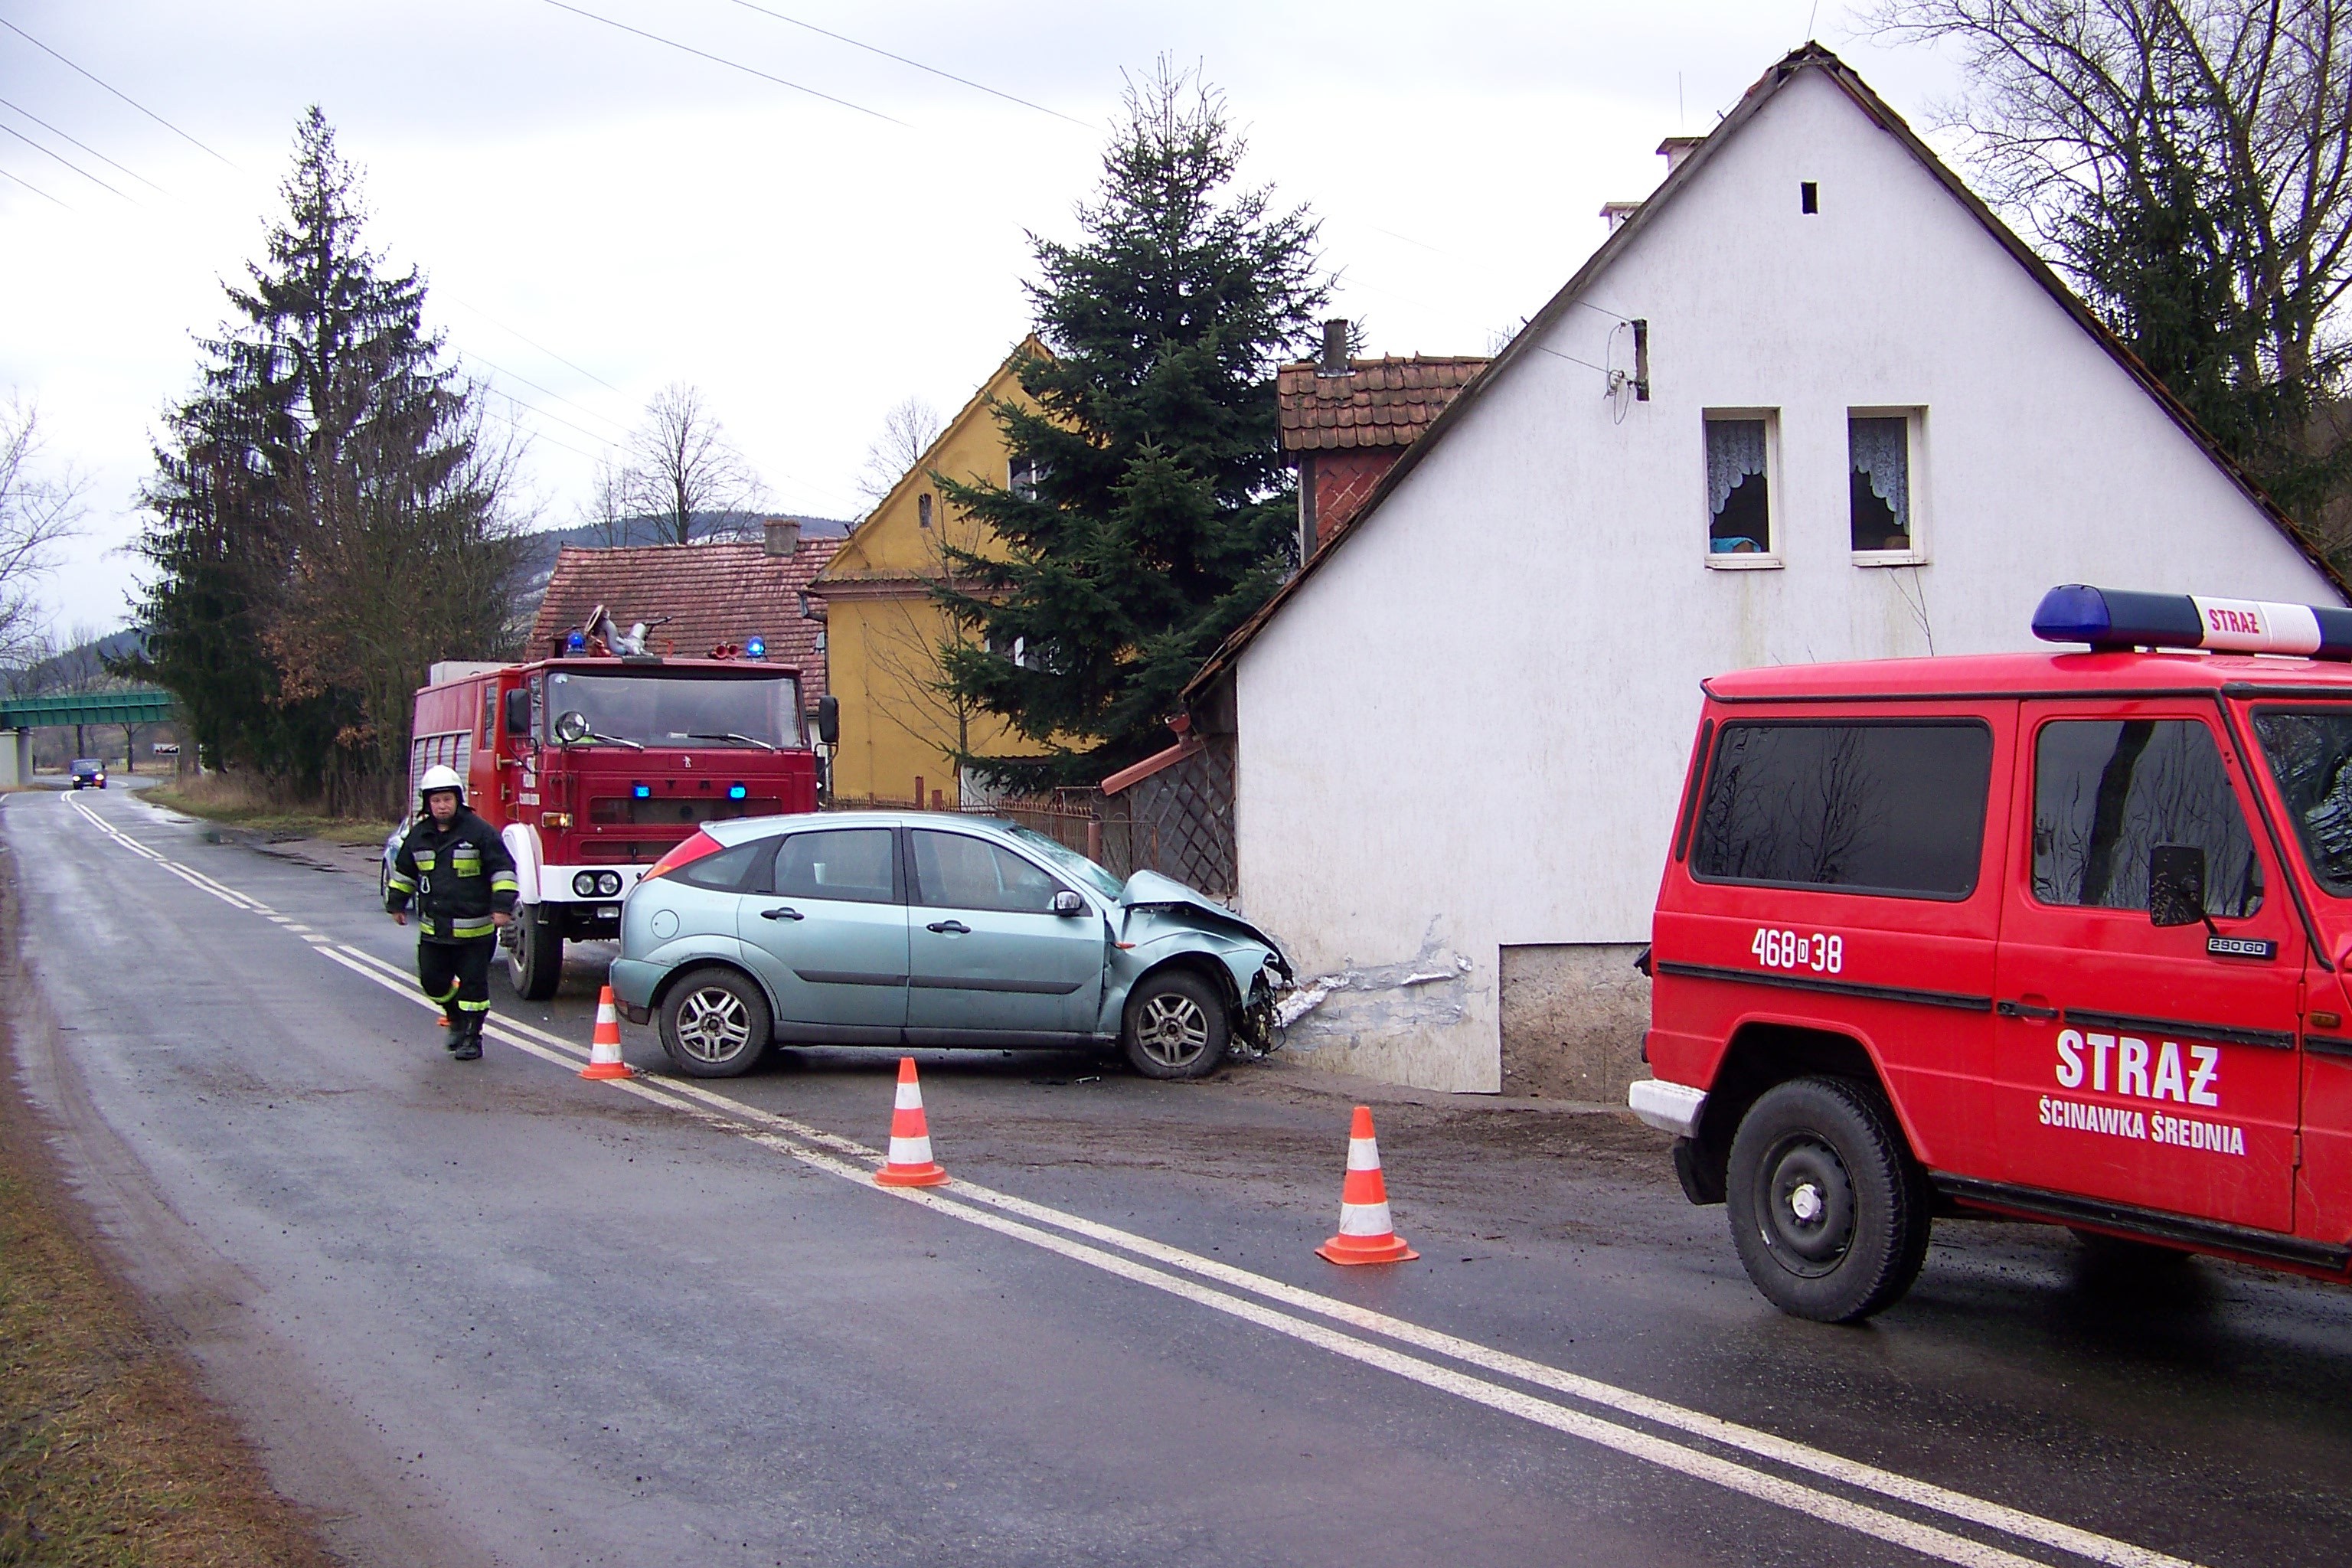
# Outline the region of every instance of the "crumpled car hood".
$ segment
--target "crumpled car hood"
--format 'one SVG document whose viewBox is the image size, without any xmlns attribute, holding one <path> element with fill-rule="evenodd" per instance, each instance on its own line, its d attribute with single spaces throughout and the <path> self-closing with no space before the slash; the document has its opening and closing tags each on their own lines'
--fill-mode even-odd
<svg viewBox="0 0 2352 1568">
<path fill-rule="evenodd" d="M 1134 872 L 1122 887 L 1118 901 L 1124 912 L 1148 908 L 1180 909 L 1213 929 L 1228 931 L 1262 944 L 1274 952 L 1286 976 L 1292 970 L 1281 944 L 1272 935 L 1212 899 L 1164 875 L 1149 869 Z"/>
</svg>

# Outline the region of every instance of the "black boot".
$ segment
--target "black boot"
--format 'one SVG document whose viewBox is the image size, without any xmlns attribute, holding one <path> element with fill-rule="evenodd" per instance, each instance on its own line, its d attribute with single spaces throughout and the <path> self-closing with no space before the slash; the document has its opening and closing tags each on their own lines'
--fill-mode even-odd
<svg viewBox="0 0 2352 1568">
<path fill-rule="evenodd" d="M 486 1015 L 482 1011 L 465 1010 L 461 1013 L 463 1032 L 461 1041 L 452 1049 L 455 1059 L 467 1061 L 479 1059 L 482 1056 L 481 1033 Z"/>
<path fill-rule="evenodd" d="M 447 1031 L 444 1047 L 454 1055 L 461 1054 L 467 1038 L 467 1031 L 465 1013 L 460 1009 L 453 996 L 445 1005 Z"/>
</svg>

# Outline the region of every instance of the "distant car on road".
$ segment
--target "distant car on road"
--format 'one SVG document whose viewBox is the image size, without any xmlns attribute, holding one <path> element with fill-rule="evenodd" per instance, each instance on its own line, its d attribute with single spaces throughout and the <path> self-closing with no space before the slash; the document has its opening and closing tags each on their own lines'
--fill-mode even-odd
<svg viewBox="0 0 2352 1568">
<path fill-rule="evenodd" d="M 81 758 L 70 760 L 68 771 L 72 788 L 77 791 L 91 787 L 102 789 L 107 786 L 107 778 L 102 761 L 99 759 Z"/>
<path fill-rule="evenodd" d="M 1292 981 L 1292 966 L 1273 938 L 1202 894 L 1150 870 L 1121 880 L 1084 856 L 1008 821 L 927 813 L 835 813 L 709 821 L 654 865 L 627 896 L 610 984 L 634 1022 L 656 1021 L 664 1048 L 687 1074 L 711 1079 L 749 1070 L 774 1043 L 992 1047 L 1122 1047 L 1136 1070 L 1153 1079 L 1195 1079 L 1215 1069 L 1235 1034 L 1264 1050 L 1272 1045 L 1276 994 Z"/>
</svg>

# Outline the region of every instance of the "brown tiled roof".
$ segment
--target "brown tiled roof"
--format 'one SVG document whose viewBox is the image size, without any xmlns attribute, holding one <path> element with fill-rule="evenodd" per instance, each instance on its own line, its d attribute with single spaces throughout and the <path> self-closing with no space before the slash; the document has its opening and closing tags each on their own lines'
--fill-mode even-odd
<svg viewBox="0 0 2352 1568">
<path fill-rule="evenodd" d="M 1322 375 L 1312 363 L 1280 367 L 1277 383 L 1281 438 L 1285 452 L 1409 446 L 1488 363 L 1485 357 L 1412 357 L 1350 360 L 1347 375 Z"/>
<path fill-rule="evenodd" d="M 800 669 L 803 703 L 812 708 L 824 689 L 824 660 L 816 641 L 822 624 L 802 618 L 799 595 L 845 542 L 838 538 L 803 539 L 792 557 L 770 555 L 760 543 L 718 543 L 600 549 L 564 547 L 559 556 L 533 626 L 529 657 L 546 657 L 553 641 L 580 625 L 602 604 L 620 626 L 670 618 L 647 633 L 647 650 L 698 658 L 723 643 L 740 644 L 754 634 L 765 639 L 767 661 Z"/>
</svg>

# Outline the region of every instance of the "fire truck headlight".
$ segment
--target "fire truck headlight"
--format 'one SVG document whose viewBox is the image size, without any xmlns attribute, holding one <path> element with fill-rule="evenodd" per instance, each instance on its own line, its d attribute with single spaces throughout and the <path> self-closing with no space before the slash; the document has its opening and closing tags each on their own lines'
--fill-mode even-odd
<svg viewBox="0 0 2352 1568">
<path fill-rule="evenodd" d="M 595 881 L 597 894 L 605 897 L 616 896 L 621 890 L 622 879 L 618 873 L 606 871 L 596 875 Z"/>
<path fill-rule="evenodd" d="M 597 874 L 583 870 L 572 879 L 572 886 L 575 895 L 582 898 L 593 897 L 598 890 L 599 879 Z"/>
</svg>

